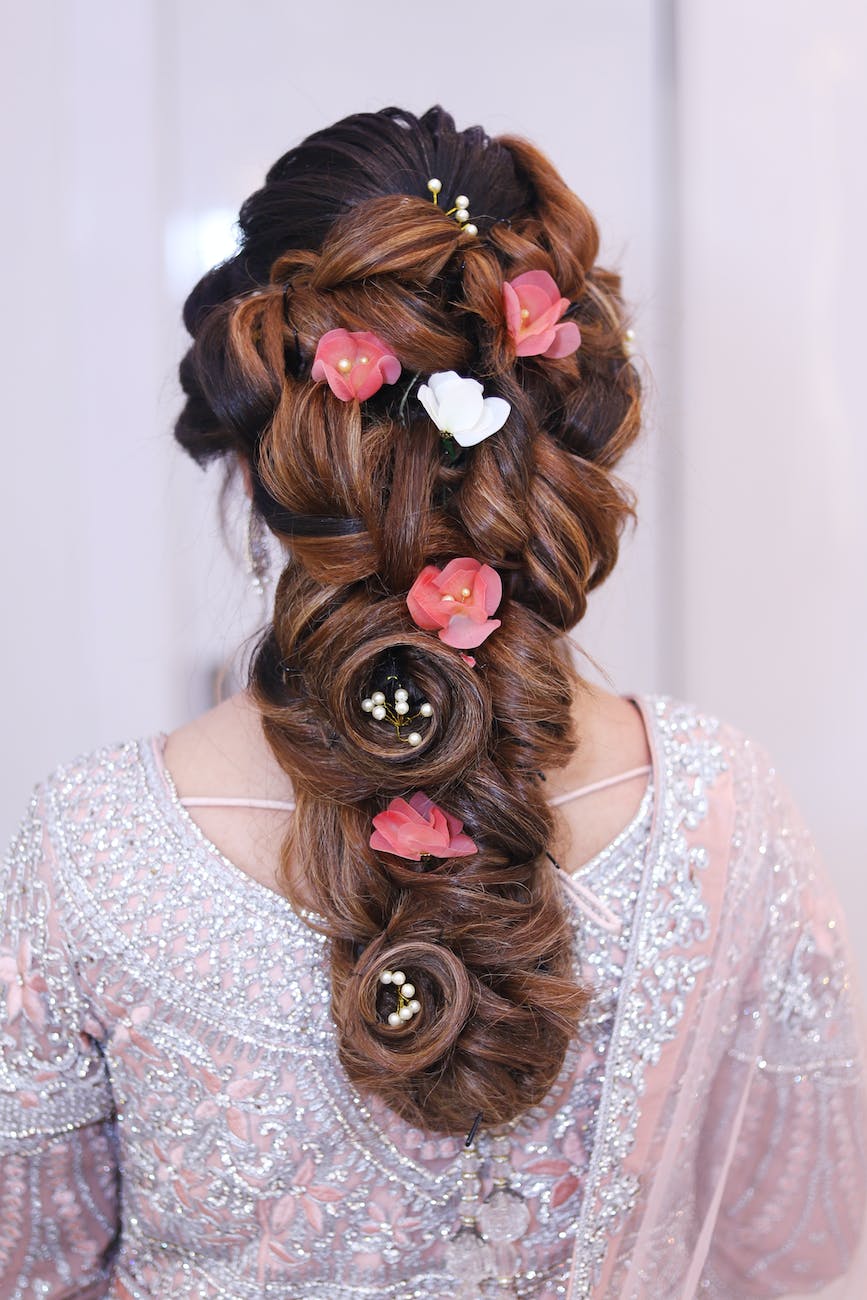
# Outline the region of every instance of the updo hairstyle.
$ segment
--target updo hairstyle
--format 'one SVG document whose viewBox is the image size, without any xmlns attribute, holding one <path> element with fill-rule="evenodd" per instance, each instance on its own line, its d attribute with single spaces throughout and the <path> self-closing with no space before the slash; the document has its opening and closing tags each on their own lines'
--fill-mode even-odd
<svg viewBox="0 0 867 1300">
<path fill-rule="evenodd" d="M 287 864 L 298 862 L 330 943 L 332 1006 L 342 1064 L 353 1083 L 427 1131 L 464 1134 L 480 1111 L 487 1126 L 505 1122 L 542 1100 L 556 1079 L 587 1002 L 587 992 L 576 979 L 572 934 L 555 868 L 545 853 L 555 834 L 543 773 L 567 764 L 578 742 L 571 711 L 579 679 L 562 634 L 581 620 L 589 592 L 611 572 L 632 498 L 611 472 L 639 429 L 639 381 L 629 358 L 618 276 L 595 266 L 599 240 L 592 216 L 541 153 L 520 138 L 488 138 L 478 126 L 461 132 L 440 107 L 421 116 L 393 108 L 353 116 L 313 135 L 279 159 L 240 211 L 240 250 L 201 279 L 186 301 L 184 319 L 193 341 L 179 369 L 187 401 L 176 424 L 177 441 L 201 464 L 229 455 L 250 466 L 256 507 L 286 548 L 271 619 L 251 663 L 250 685 L 270 747 L 295 787 L 297 806 L 283 851 L 283 883 L 291 896 Z M 473 556 L 502 575 L 501 627 L 475 652 L 476 666 L 411 620 L 405 596 L 423 566 Z M 581 348 L 563 359 L 516 356 L 503 319 L 502 283 L 531 269 L 551 273 L 581 330 Z M 461 819 L 478 848 L 476 855 L 414 862 L 370 849 L 371 820 L 393 798 L 418 790 Z M 452 461 L 410 384 L 447 369 L 473 377 L 512 405 L 505 427 Z M 404 373 L 365 402 L 342 401 L 309 374 L 319 338 L 334 328 L 372 331 L 395 351 Z M 434 712 L 421 744 L 413 748 L 361 710 L 359 703 L 395 676 Z M 409 972 L 423 1011 L 397 1030 L 386 1022 L 393 993 L 378 980 L 385 967 Z M 458 193 L 468 194 L 477 236 L 466 233 L 446 208 Z M 433 204 L 426 183 L 440 177 L 443 203 Z"/>
</svg>

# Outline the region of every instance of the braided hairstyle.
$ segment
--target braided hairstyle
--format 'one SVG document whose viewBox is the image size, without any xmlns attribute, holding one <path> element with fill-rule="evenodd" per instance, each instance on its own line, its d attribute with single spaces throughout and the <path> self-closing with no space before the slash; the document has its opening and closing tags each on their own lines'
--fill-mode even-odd
<svg viewBox="0 0 867 1300">
<path fill-rule="evenodd" d="M 599 241 L 593 218 L 542 154 L 524 140 L 457 129 L 438 106 L 419 118 L 396 108 L 351 116 L 286 152 L 241 209 L 239 253 L 204 276 L 185 302 L 184 320 L 194 342 L 179 367 L 186 402 L 175 428 L 178 441 L 200 463 L 234 452 L 250 465 L 255 506 L 287 548 L 272 615 L 250 667 L 250 686 L 273 754 L 294 783 L 297 806 L 282 854 L 281 881 L 290 897 L 289 863 L 303 863 L 305 885 L 330 941 L 332 1008 L 342 1064 L 352 1081 L 416 1125 L 440 1133 L 464 1133 L 480 1111 L 489 1126 L 506 1122 L 541 1100 L 555 1081 L 586 1006 L 587 992 L 575 979 L 571 934 L 556 873 L 545 853 L 555 831 L 542 772 L 567 764 L 577 744 L 571 706 L 579 681 L 563 633 L 582 618 L 588 593 L 610 573 L 633 501 L 610 471 L 639 431 L 639 381 L 627 354 L 618 276 L 594 266 Z M 406 594 L 423 567 L 467 555 L 494 567 L 502 577 L 501 625 L 478 650 L 476 666 L 410 618 Z M 530 269 L 552 274 L 582 334 L 579 351 L 560 359 L 516 356 L 503 319 L 502 283 Z M 460 819 L 478 848 L 473 855 L 415 862 L 370 848 L 371 821 L 391 799 L 418 789 Z M 512 406 L 500 432 L 450 458 L 410 379 L 449 369 L 474 377 Z M 334 328 L 374 332 L 398 357 L 405 373 L 365 401 L 341 401 L 309 372 L 319 338 Z M 434 710 L 420 745 L 411 747 L 359 706 L 392 675 Z M 408 971 L 423 1010 L 398 1028 L 388 1023 L 396 994 L 378 979 L 385 968 Z M 478 234 L 468 233 L 426 189 L 429 177 L 442 179 L 444 200 L 466 192 Z"/>
</svg>

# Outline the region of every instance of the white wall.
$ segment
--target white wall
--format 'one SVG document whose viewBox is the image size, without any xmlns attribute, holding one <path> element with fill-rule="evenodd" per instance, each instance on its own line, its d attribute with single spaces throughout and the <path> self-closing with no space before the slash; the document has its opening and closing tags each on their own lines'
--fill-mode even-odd
<svg viewBox="0 0 867 1300">
<path fill-rule="evenodd" d="M 865 764 L 863 741 L 867 731 L 867 525 L 863 503 L 867 482 L 864 376 L 867 200 L 863 159 L 867 108 L 867 10 L 838 0 L 818 6 L 802 0 L 683 1 L 680 6 L 679 113 L 681 205 L 681 404 L 682 488 L 678 497 L 684 690 L 760 737 L 771 750 L 808 816 L 856 923 L 867 924 Z"/>
<path fill-rule="evenodd" d="M 860 129 L 867 110 L 865 16 L 854 0 L 813 7 L 799 0 L 540 0 L 529 8 L 479 2 L 458 8 L 377 5 L 360 24 L 358 4 L 333 0 L 326 28 L 317 9 L 276 0 L 46 0 L 35 6 L 0 0 L 4 258 L 3 366 L 7 432 L 0 509 L 4 582 L 3 672 L 7 710 L 0 796 L 0 833 L 12 828 L 32 783 L 58 761 L 101 742 L 172 726 L 206 704 L 216 668 L 229 661 L 259 615 L 238 565 L 227 555 L 216 526 L 216 486 L 172 449 L 182 297 L 206 264 L 226 251 L 232 216 L 275 157 L 307 132 L 348 112 L 397 102 L 420 111 L 439 99 L 465 124 L 523 133 L 543 146 L 600 217 L 607 256 L 623 268 L 641 346 L 653 369 L 648 437 L 629 470 L 642 490 L 642 524 L 609 588 L 596 597 L 581 636 L 621 689 L 674 691 L 721 712 L 767 742 L 801 798 L 855 916 L 867 923 L 867 891 L 858 880 L 867 816 L 858 792 L 867 710 L 864 676 L 865 455 L 856 393 L 865 291 L 865 200 Z"/>
</svg>

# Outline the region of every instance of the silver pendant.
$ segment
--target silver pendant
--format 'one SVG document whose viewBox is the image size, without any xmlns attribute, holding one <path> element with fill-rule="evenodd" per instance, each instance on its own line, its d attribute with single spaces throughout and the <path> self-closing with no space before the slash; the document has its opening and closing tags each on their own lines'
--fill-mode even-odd
<svg viewBox="0 0 867 1300">
<path fill-rule="evenodd" d="M 522 1196 L 511 1188 L 500 1188 L 494 1190 L 482 1204 L 476 1216 L 477 1222 L 485 1239 L 494 1243 L 512 1242 L 521 1238 L 526 1232 L 530 1224 L 530 1212 Z"/>
<path fill-rule="evenodd" d="M 465 1284 L 477 1284 L 495 1275 L 495 1266 L 492 1252 L 487 1243 L 483 1241 L 475 1227 L 465 1225 L 445 1243 L 445 1255 L 447 1268 L 455 1279 Z"/>
</svg>

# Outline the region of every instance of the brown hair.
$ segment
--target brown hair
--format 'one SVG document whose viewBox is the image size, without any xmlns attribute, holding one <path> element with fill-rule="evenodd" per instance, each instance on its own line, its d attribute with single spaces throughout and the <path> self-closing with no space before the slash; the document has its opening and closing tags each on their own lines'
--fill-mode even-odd
<svg viewBox="0 0 867 1300">
<path fill-rule="evenodd" d="M 331 938 L 332 1009 L 349 1078 L 413 1123 L 438 1132 L 464 1133 L 480 1111 L 486 1124 L 503 1123 L 542 1099 L 557 1077 L 588 996 L 575 979 L 572 938 L 557 876 L 545 853 L 554 833 L 542 772 L 567 764 L 576 744 L 570 706 L 579 680 L 562 634 L 583 617 L 588 592 L 610 573 L 632 500 L 610 471 L 639 431 L 639 383 L 627 355 L 618 277 L 594 265 L 599 241 L 593 218 L 541 153 L 519 138 L 488 139 L 478 127 L 460 133 L 440 108 L 421 117 L 389 109 L 352 117 L 315 135 L 277 162 L 241 211 L 242 246 L 236 257 L 207 275 L 188 298 L 184 318 L 195 340 L 180 369 L 187 400 L 175 433 L 199 462 L 233 450 L 248 458 L 258 508 L 288 547 L 272 618 L 251 665 L 251 685 L 273 753 L 293 781 L 298 803 L 283 858 L 303 862 L 306 884 Z M 421 569 L 466 554 L 494 566 L 503 578 L 502 625 L 476 652 L 476 667 L 410 619 L 405 595 Z M 533 268 L 551 273 L 581 330 L 581 348 L 564 359 L 516 358 L 503 321 L 502 282 Z M 476 378 L 512 405 L 504 428 L 450 462 L 410 382 L 449 368 Z M 422 790 L 461 821 L 479 849 L 471 856 L 417 863 L 370 849 L 371 820 L 392 797 Z M 404 376 L 363 403 L 340 401 L 309 373 L 318 338 L 337 327 L 373 331 L 398 354 Z M 392 673 L 434 712 L 421 744 L 413 749 L 359 707 Z M 386 967 L 403 969 L 417 988 L 423 1011 L 398 1029 L 386 1023 L 396 995 L 378 980 Z M 432 202 L 425 183 L 436 175 L 446 199 L 467 192 L 476 238 Z"/>
</svg>

